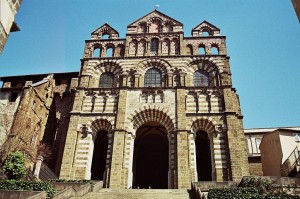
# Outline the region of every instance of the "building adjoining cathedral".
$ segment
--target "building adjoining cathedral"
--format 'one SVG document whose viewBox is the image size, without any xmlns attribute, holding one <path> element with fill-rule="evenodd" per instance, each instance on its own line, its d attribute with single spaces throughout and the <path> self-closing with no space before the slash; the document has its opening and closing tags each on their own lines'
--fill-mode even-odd
<svg viewBox="0 0 300 199">
<path fill-rule="evenodd" d="M 91 38 L 86 40 L 79 72 L 0 77 L 3 82 L 0 102 L 1 114 L 0 118 L 1 126 L 1 140 L 2 150 L 6 152 L 25 145 L 35 152 L 42 141 L 53 149 L 52 159 L 43 161 L 60 179 L 82 179 L 103 180 L 104 187 L 117 188 L 189 188 L 191 183 L 197 181 L 238 181 L 243 177 L 254 173 L 263 175 L 261 156 L 249 156 L 253 137 L 262 138 L 264 131 L 249 130 L 245 136 L 239 98 L 232 83 L 229 59 L 226 48 L 226 37 L 221 35 L 220 29 L 205 20 L 190 31 L 192 36 L 185 36 L 182 23 L 156 10 L 127 25 L 126 38 L 119 38 L 119 32 L 106 23 L 91 33 Z M 300 132 L 299 126 L 292 129 L 284 129 L 291 137 Z"/>
</svg>

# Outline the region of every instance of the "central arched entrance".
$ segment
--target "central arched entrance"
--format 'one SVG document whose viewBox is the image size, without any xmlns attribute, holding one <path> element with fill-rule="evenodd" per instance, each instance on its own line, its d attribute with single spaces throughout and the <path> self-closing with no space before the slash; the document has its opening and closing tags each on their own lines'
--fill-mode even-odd
<svg viewBox="0 0 300 199">
<path fill-rule="evenodd" d="M 104 176 L 104 173 L 106 165 L 106 161 L 108 144 L 108 132 L 104 130 L 100 130 L 97 134 L 97 136 L 94 143 L 94 149 L 92 162 L 91 173 L 91 180 L 103 180 Z"/>
<path fill-rule="evenodd" d="M 133 188 L 137 188 L 168 189 L 168 181 L 169 159 L 169 145 L 166 128 L 162 126 L 156 122 L 148 122 L 139 128 L 136 133 L 136 137 L 134 145 L 133 173 Z"/>
</svg>

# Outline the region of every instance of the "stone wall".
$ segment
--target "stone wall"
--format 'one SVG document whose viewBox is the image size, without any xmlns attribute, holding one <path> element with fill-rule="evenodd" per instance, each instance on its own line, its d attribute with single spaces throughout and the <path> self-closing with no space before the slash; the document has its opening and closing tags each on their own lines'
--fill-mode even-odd
<svg viewBox="0 0 300 199">
<path fill-rule="evenodd" d="M 65 80 L 59 86 L 55 86 L 53 100 L 51 106 L 43 140 L 45 142 L 52 148 L 53 152 L 52 158 L 46 161 L 47 164 L 55 173 L 58 176 L 60 172 L 60 168 L 66 139 L 70 118 L 70 111 L 72 110 L 74 99 L 74 92 L 71 91 Z"/>
<path fill-rule="evenodd" d="M 249 169 L 250 175 L 259 176 L 263 176 L 262 165 L 262 163 L 250 162 L 249 163 Z"/>
<path fill-rule="evenodd" d="M 29 162 L 34 161 L 37 153 L 37 148 L 41 141 L 43 137 L 52 99 L 53 91 L 53 87 L 54 81 L 51 76 L 50 76 L 36 83 L 23 88 L 22 95 L 20 98 L 20 102 L 15 113 L 13 121 L 9 138 L 5 143 L 2 150 L 3 154 L 3 159 L 10 151 L 17 150 L 22 150 L 27 153 L 29 158 Z M 29 165 L 32 169 L 33 166 L 30 162 Z"/>
<path fill-rule="evenodd" d="M 10 101 L 10 100 L 12 93 L 13 92 L 1 92 L 0 99 L 0 143 L 0 147 L 1 147 L 7 138 L 7 137 L 10 132 L 11 127 L 14 117 L 14 115 L 16 111 L 20 101 L 20 95 L 23 93 L 19 92 L 18 91 L 18 96 L 15 101 Z"/>
</svg>

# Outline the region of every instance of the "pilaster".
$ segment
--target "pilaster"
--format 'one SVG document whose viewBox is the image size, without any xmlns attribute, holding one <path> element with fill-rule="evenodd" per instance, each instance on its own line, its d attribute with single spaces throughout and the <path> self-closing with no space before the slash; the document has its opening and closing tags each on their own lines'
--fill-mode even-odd
<svg viewBox="0 0 300 199">
<path fill-rule="evenodd" d="M 124 123 L 125 123 L 126 102 L 127 100 L 127 91 L 122 89 L 121 89 L 119 94 L 118 107 L 118 112 L 116 122 L 116 129 L 114 132 L 113 144 L 112 151 L 113 151 L 111 159 L 110 177 L 109 186 L 111 188 L 126 188 L 127 186 L 126 176 L 126 172 L 124 168 L 123 167 L 124 158 L 125 138 L 126 135 Z"/>
<path fill-rule="evenodd" d="M 190 187 L 190 184 L 192 180 L 189 165 L 189 160 L 187 160 L 187 157 L 189 157 L 188 132 L 186 129 L 186 124 L 185 103 L 185 90 L 183 89 L 177 89 L 176 93 L 177 103 L 177 132 L 176 136 L 177 142 L 177 151 L 176 149 L 177 155 L 177 185 L 179 189 L 188 188 Z"/>
</svg>

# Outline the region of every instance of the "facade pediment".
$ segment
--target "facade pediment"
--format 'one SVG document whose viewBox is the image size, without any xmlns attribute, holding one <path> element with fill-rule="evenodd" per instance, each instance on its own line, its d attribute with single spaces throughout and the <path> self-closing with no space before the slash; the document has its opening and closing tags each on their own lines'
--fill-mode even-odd
<svg viewBox="0 0 300 199">
<path fill-rule="evenodd" d="M 135 21 L 127 26 L 128 30 L 128 33 L 143 33 L 147 32 L 151 33 L 160 32 L 178 32 L 182 31 L 183 27 L 182 23 L 166 15 L 156 10 L 155 10 Z"/>
<path fill-rule="evenodd" d="M 219 36 L 220 34 L 220 29 L 210 23 L 206 21 L 204 21 L 198 25 L 194 28 L 192 30 L 192 36 L 202 36 L 203 31 L 204 32 L 206 32 L 210 35 L 208 36 Z"/>
<path fill-rule="evenodd" d="M 107 23 L 106 23 L 100 27 L 93 32 L 91 33 L 92 39 L 102 39 L 103 37 L 103 35 L 109 35 L 109 39 L 115 39 L 119 37 L 119 33 Z"/>
</svg>

